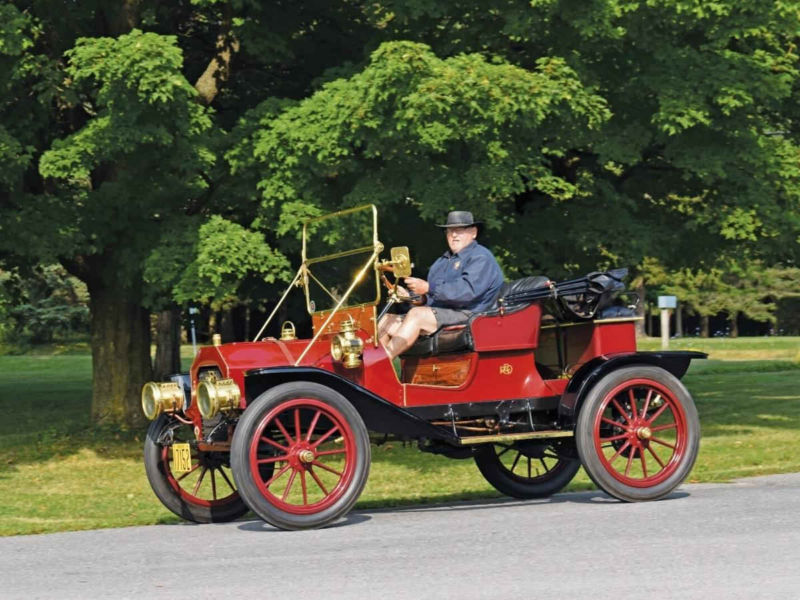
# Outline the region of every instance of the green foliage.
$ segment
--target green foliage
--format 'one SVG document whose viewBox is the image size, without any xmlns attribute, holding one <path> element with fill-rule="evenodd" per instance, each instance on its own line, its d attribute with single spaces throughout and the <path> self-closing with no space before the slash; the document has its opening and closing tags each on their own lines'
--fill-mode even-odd
<svg viewBox="0 0 800 600">
<path fill-rule="evenodd" d="M 775 323 L 776 299 L 800 296 L 797 282 L 800 277 L 800 269 L 777 266 L 767 267 L 759 260 L 741 260 L 727 259 L 705 268 L 691 269 L 687 268 L 668 273 L 657 261 L 650 260 L 645 262 L 645 274 L 648 285 L 659 286 L 664 293 L 674 295 L 692 311 L 701 316 L 710 316 L 723 312 L 734 318 L 740 313 L 753 320 Z"/>
<path fill-rule="evenodd" d="M 59 265 L 50 265 L 37 269 L 23 277 L 6 272 L 0 272 L 0 338 L 5 337 L 16 344 L 37 344 L 68 340 L 78 337 L 88 337 L 89 322 L 88 294 L 85 285 L 75 278 L 70 276 Z"/>
<path fill-rule="evenodd" d="M 291 278 L 288 259 L 265 243 L 263 236 L 218 216 L 213 216 L 197 228 L 187 228 L 183 236 L 168 235 L 148 258 L 145 267 L 145 280 L 153 290 L 170 290 L 171 300 L 179 304 L 194 303 L 206 304 L 217 310 L 228 308 L 244 301 L 238 292 L 243 281 L 250 276 L 266 282 L 287 281 Z M 150 304 L 157 307 L 158 301 L 151 298 Z"/>
<path fill-rule="evenodd" d="M 572 70 L 560 59 L 541 59 L 532 72 L 507 64 L 492 64 L 479 55 L 460 55 L 442 61 L 424 45 L 402 42 L 382 44 L 372 55 L 369 65 L 359 74 L 325 84 L 323 89 L 267 122 L 254 137 L 252 166 L 262 173 L 260 184 L 267 214 L 286 203 L 335 206 L 343 199 L 346 206 L 376 201 L 384 206 L 410 200 L 426 220 L 438 219 L 456 201 L 463 207 L 477 209 L 493 226 L 501 222 L 492 202 L 531 189 L 545 190 L 562 199 L 576 194 L 576 186 L 549 172 L 546 157 L 562 153 L 585 137 L 583 132 L 599 126 L 609 115 L 603 100 L 584 88 Z M 228 155 L 234 168 L 241 168 L 243 152 L 235 149 Z M 285 230 L 285 224 L 279 220 L 279 230 Z"/>
</svg>

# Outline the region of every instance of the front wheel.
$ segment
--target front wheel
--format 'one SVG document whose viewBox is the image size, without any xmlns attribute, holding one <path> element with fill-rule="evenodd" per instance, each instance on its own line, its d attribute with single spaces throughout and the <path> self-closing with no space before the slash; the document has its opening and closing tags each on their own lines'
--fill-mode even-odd
<svg viewBox="0 0 800 600">
<path fill-rule="evenodd" d="M 242 496 L 251 509 L 265 521 L 279 528 L 290 530 L 322 527 L 345 515 L 356 502 L 366 484 L 370 465 L 370 449 L 368 432 L 358 412 L 341 394 L 325 386 L 310 382 L 292 382 L 279 385 L 262 394 L 247 407 L 235 431 L 231 451 L 233 474 Z M 265 472 L 264 466 L 273 467 Z"/>
<path fill-rule="evenodd" d="M 607 374 L 590 390 L 580 410 L 576 428 L 577 449 L 584 467 L 591 478 L 604 492 L 624 501 L 646 501 L 664 497 L 684 481 L 691 471 L 698 453 L 700 434 L 699 420 L 692 398 L 681 382 L 670 373 L 658 367 L 641 365 L 625 367 Z"/>
<path fill-rule="evenodd" d="M 144 448 L 144 461 L 146 474 L 152 489 L 164 506 L 177 515 L 187 520 L 204 523 L 232 521 L 245 514 L 248 509 L 237 492 L 230 469 L 229 453 L 225 452 L 215 452 L 199 451 L 191 423 L 185 423 L 170 415 L 162 414 L 148 428 Z M 172 445 L 181 443 L 190 445 L 189 471 L 180 472 L 173 469 Z"/>
<path fill-rule="evenodd" d="M 503 494 L 520 499 L 529 499 L 547 497 L 559 491 L 569 483 L 580 468 L 580 461 L 560 454 L 557 446 L 547 442 L 521 441 L 510 444 L 489 444 L 479 447 L 475 452 L 474 459 L 481 473 L 490 484 Z"/>
</svg>

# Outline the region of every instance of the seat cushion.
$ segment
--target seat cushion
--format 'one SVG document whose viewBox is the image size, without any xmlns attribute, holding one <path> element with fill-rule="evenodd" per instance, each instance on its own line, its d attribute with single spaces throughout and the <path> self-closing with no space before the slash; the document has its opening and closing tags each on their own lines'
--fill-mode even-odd
<svg viewBox="0 0 800 600">
<path fill-rule="evenodd" d="M 470 328 L 465 324 L 446 326 L 429 335 L 420 335 L 414 344 L 405 352 L 400 356 L 429 356 L 447 353 L 472 351 L 472 338 Z"/>
</svg>

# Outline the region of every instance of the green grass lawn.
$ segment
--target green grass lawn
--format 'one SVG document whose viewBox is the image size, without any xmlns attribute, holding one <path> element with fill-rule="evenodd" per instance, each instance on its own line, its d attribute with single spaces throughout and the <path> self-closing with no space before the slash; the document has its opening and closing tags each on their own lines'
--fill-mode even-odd
<svg viewBox="0 0 800 600">
<path fill-rule="evenodd" d="M 67 352 L 18 356 L 0 356 L 0 408 L 6 416 L 0 425 L 0 535 L 7 535 L 172 522 L 179 521 L 160 504 L 148 487 L 141 460 L 141 442 L 144 431 L 126 432 L 90 427 L 89 418 L 91 366 L 87 353 Z M 689 481 L 723 481 L 743 476 L 800 471 L 800 338 L 685 339 L 672 341 L 670 349 L 696 349 L 710 353 L 711 361 L 695 361 L 684 381 L 696 400 L 701 419 L 703 432 L 700 455 Z M 471 460 L 457 461 L 422 453 L 410 445 L 391 443 L 373 448 L 373 463 L 370 478 L 358 506 L 371 507 L 499 496 L 485 481 Z M 582 471 L 568 489 L 587 489 L 593 486 Z M 660 341 L 651 339 L 641 342 L 642 349 L 659 349 Z"/>
</svg>

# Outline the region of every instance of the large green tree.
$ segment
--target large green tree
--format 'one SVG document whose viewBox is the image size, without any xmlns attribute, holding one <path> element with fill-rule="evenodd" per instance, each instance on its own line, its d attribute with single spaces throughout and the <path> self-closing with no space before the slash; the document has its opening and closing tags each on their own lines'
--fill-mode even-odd
<svg viewBox="0 0 800 600">
<path fill-rule="evenodd" d="M 691 267 L 739 248 L 767 261 L 797 264 L 798 247 L 798 13 L 795 3 L 748 0 L 594 0 L 468 0 L 257 2 L 253 0 L 121 0 L 115 3 L 30 0 L 0 3 L 0 255 L 6 265 L 58 261 L 87 284 L 91 300 L 94 366 L 93 414 L 96 421 L 136 422 L 138 388 L 150 372 L 148 312 L 168 310 L 190 299 L 224 306 L 250 300 L 242 280 L 280 280 L 297 245 L 296 225 L 305 218 L 336 207 L 369 201 L 379 203 L 387 241 L 413 244 L 420 266 L 432 259 L 442 242 L 420 233 L 420 222 L 434 222 L 453 206 L 471 208 L 487 221 L 489 240 L 504 263 L 507 277 L 542 271 L 554 277 L 614 263 L 638 264 L 651 255 L 672 269 Z"/>
</svg>

